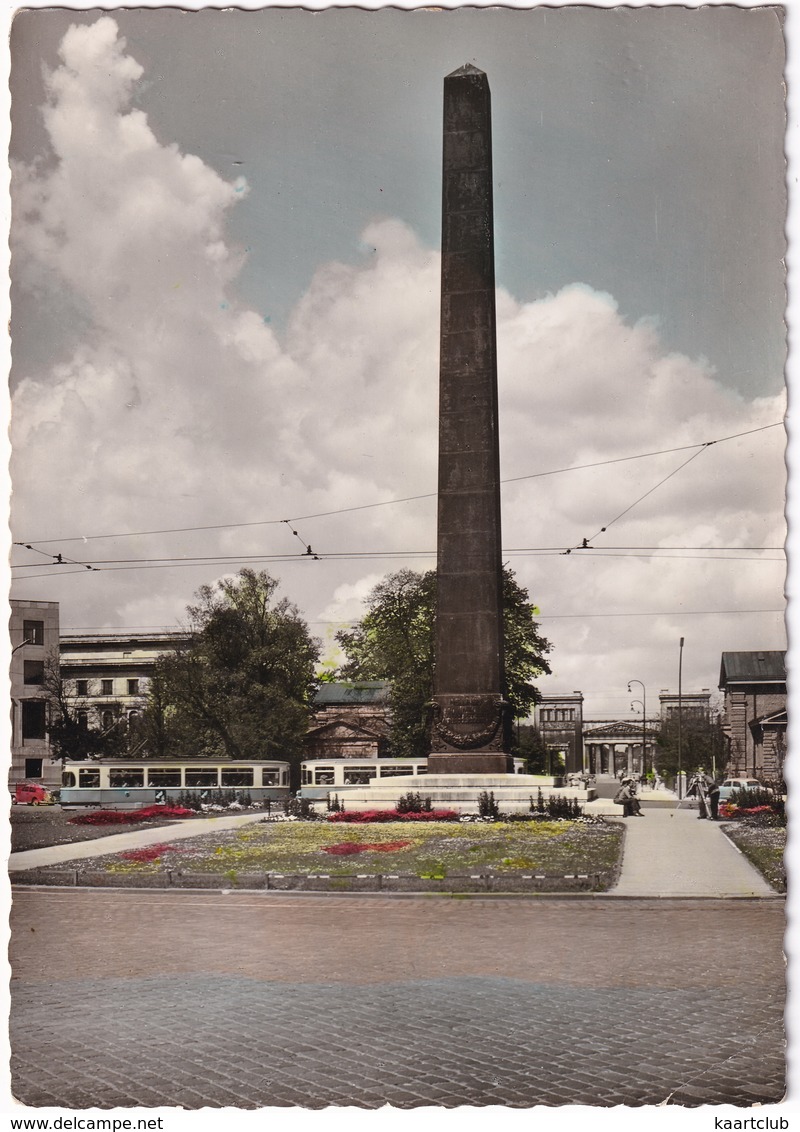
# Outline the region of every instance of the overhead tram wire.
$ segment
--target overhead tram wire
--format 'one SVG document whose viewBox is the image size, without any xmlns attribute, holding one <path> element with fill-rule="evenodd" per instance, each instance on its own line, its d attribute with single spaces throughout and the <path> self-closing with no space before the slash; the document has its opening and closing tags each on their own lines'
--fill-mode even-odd
<svg viewBox="0 0 800 1132">
<path fill-rule="evenodd" d="M 254 521 L 202 525 L 178 528 L 168 528 L 52 538 L 39 538 L 23 541 L 15 541 L 13 545 L 23 546 L 33 543 L 44 545 L 55 543 L 82 542 L 97 540 L 148 536 L 164 534 L 176 534 L 283 524 L 331 516 L 437 497 L 437 491 L 415 495 L 286 518 Z M 785 426 L 783 420 L 709 441 L 626 456 L 512 477 L 503 478 L 500 483 L 510 483 L 589 469 L 693 449 L 703 449 L 712 445 L 762 432 L 772 428 Z"/>
</svg>

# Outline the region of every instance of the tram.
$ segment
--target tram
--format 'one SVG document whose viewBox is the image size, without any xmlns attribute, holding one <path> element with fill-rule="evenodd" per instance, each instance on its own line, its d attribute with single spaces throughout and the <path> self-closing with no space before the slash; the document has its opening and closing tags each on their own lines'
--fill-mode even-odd
<svg viewBox="0 0 800 1132">
<path fill-rule="evenodd" d="M 66 761 L 63 768 L 60 798 L 62 806 L 90 806 L 124 809 L 162 802 L 176 802 L 182 792 L 211 795 L 219 790 L 248 794 L 253 802 L 284 799 L 290 796 L 289 762 L 285 761 L 258 761 L 246 760 L 218 762 L 201 761 L 100 759 L 89 761 Z"/>
<path fill-rule="evenodd" d="M 306 760 L 301 765 L 301 787 L 298 796 L 311 801 L 325 801 L 329 795 L 356 787 L 367 785 L 376 780 L 382 781 L 427 774 L 427 759 L 376 758 L 366 759 L 350 758 Z M 525 773 L 524 759 L 514 758 L 514 774 Z"/>
</svg>

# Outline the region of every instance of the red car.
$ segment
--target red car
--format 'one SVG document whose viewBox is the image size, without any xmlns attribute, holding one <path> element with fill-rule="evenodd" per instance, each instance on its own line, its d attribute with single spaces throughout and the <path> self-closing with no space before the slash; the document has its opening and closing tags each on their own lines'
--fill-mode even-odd
<svg viewBox="0 0 800 1132">
<path fill-rule="evenodd" d="M 53 796 L 42 784 L 31 782 L 22 782 L 16 784 L 11 798 L 12 804 L 52 805 L 55 801 Z"/>
</svg>

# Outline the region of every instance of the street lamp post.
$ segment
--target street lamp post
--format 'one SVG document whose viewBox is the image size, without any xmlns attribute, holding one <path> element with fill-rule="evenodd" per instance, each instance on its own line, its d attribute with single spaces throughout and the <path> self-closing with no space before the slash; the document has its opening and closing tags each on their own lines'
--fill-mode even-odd
<svg viewBox="0 0 800 1132">
<path fill-rule="evenodd" d="M 640 680 L 633 679 L 628 682 L 628 692 L 631 693 L 631 684 L 638 683 L 642 688 L 643 727 L 642 730 L 642 779 L 644 779 L 646 772 L 646 689 L 644 683 Z"/>
<path fill-rule="evenodd" d="M 679 663 L 678 686 L 678 797 L 680 801 L 682 797 L 682 697 L 682 657 L 684 642 L 684 638 L 681 636 L 679 646 Z"/>
</svg>

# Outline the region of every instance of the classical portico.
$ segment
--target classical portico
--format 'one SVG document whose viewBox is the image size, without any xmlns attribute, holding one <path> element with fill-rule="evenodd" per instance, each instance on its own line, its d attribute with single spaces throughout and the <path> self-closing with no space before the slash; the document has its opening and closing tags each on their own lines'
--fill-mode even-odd
<svg viewBox="0 0 800 1132">
<path fill-rule="evenodd" d="M 624 721 L 609 721 L 595 724 L 589 723 L 584 729 L 583 735 L 584 751 L 584 771 L 591 774 L 617 776 L 622 770 L 634 774 L 646 773 L 653 764 L 653 747 L 657 725 L 654 721 L 648 721 L 645 734 L 646 744 L 644 768 L 642 764 L 642 750 L 643 728 L 640 723 Z"/>
</svg>

